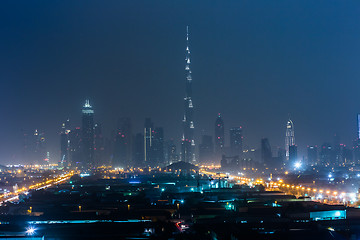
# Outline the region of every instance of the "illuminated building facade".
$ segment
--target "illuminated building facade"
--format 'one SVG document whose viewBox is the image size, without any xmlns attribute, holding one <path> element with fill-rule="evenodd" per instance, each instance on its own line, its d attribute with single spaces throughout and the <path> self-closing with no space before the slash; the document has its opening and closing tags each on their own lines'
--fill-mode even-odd
<svg viewBox="0 0 360 240">
<path fill-rule="evenodd" d="M 82 109 L 82 162 L 82 166 L 85 167 L 90 167 L 94 166 L 94 111 L 88 100 L 87 99 Z"/>
<path fill-rule="evenodd" d="M 144 160 L 145 166 L 150 166 L 151 164 L 151 148 L 153 143 L 153 139 L 154 135 L 153 136 L 154 125 L 150 118 L 146 118 L 145 120 L 144 129 Z"/>
<path fill-rule="evenodd" d="M 285 143 L 286 156 L 286 160 L 289 160 L 289 147 L 295 145 L 294 127 L 294 125 L 291 119 L 290 118 L 287 122 L 286 126 Z"/>
<path fill-rule="evenodd" d="M 181 160 L 185 162 L 195 162 L 195 150 L 194 127 L 193 109 L 192 94 L 192 79 L 190 66 L 191 62 L 190 58 L 189 37 L 189 30 L 187 26 L 186 44 L 187 42 L 186 49 L 185 65 L 186 79 L 186 88 L 184 102 L 184 106 L 183 129 L 183 134 L 181 142 Z"/>
</svg>

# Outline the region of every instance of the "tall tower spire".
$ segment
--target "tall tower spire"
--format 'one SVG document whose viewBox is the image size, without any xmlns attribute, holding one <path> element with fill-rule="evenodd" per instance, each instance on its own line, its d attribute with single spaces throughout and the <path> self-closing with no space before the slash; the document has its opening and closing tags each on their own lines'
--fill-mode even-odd
<svg viewBox="0 0 360 240">
<path fill-rule="evenodd" d="M 294 127 L 294 125 L 291 119 L 289 118 L 286 125 L 285 143 L 286 159 L 287 160 L 289 160 L 289 150 L 290 146 L 296 145 L 295 144 Z"/>
<path fill-rule="evenodd" d="M 192 91 L 192 80 L 190 64 L 191 64 L 190 56 L 189 37 L 189 28 L 187 25 L 186 30 L 186 41 L 185 64 L 186 86 L 185 90 L 184 107 L 183 130 L 183 135 L 181 143 L 181 160 L 187 162 L 195 162 L 195 151 L 194 128 L 193 112 Z"/>
<path fill-rule="evenodd" d="M 93 167 L 94 167 L 94 111 L 91 105 L 90 106 L 90 101 L 87 99 L 82 109 L 82 151 L 83 155 L 82 162 L 82 167 L 88 168 Z"/>
</svg>

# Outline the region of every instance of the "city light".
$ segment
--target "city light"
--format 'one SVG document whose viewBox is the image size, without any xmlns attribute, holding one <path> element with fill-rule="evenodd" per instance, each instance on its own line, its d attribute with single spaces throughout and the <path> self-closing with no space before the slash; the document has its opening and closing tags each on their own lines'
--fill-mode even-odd
<svg viewBox="0 0 360 240">
<path fill-rule="evenodd" d="M 350 4 L 340 1 L 335 4 L 270 1 L 265 5 L 252 0 L 244 6 L 236 0 L 226 4 L 198 3 L 144 4 L 110 3 L 85 5 L 64 3 L 39 6 L 6 3 L 2 8 L 6 14 L 2 14 L 1 58 L 3 121 L 0 172 L 0 236 L 11 238 L 41 239 L 47 237 L 67 239 L 193 239 L 224 238 L 275 239 L 357 237 L 360 218 L 360 108 L 356 103 L 358 68 L 355 59 L 359 43 L 357 35 L 360 1 Z M 340 9 L 341 14 L 332 14 Z"/>
<path fill-rule="evenodd" d="M 26 234 L 31 236 L 35 234 L 36 229 L 34 227 L 30 226 L 26 228 Z"/>
<path fill-rule="evenodd" d="M 296 162 L 294 165 L 296 169 L 299 169 L 302 165 L 302 163 L 300 162 Z"/>
</svg>

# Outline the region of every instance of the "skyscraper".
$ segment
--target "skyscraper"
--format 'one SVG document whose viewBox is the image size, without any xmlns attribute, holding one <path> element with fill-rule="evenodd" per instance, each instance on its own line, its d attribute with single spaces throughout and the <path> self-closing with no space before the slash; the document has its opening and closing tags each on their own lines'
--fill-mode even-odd
<svg viewBox="0 0 360 240">
<path fill-rule="evenodd" d="M 62 125 L 62 127 L 60 135 L 60 146 L 61 154 L 59 164 L 59 166 L 66 166 L 69 164 L 70 156 L 70 135 L 69 137 L 70 131 L 70 121 L 68 118 Z"/>
<path fill-rule="evenodd" d="M 143 167 L 145 166 L 144 159 L 144 135 L 140 133 L 139 133 L 135 135 L 134 139 L 133 158 L 133 166 L 139 167 Z"/>
<path fill-rule="evenodd" d="M 163 128 L 159 127 L 156 127 L 152 132 L 153 137 L 151 149 L 151 165 L 154 166 L 163 166 L 165 165 L 164 154 L 164 133 Z"/>
<path fill-rule="evenodd" d="M 262 138 L 261 141 L 261 159 L 262 163 L 266 166 L 270 166 L 272 162 L 272 152 L 270 144 L 268 138 Z"/>
<path fill-rule="evenodd" d="M 317 146 L 308 146 L 307 149 L 307 154 L 308 164 L 310 165 L 314 165 L 318 164 L 318 150 Z"/>
<path fill-rule="evenodd" d="M 102 131 L 102 127 L 101 124 L 97 123 L 94 126 L 94 165 L 96 166 L 100 166 L 105 164 L 105 158 L 104 160 L 105 154 L 105 144 L 103 135 Z"/>
<path fill-rule="evenodd" d="M 153 135 L 154 125 L 150 118 L 146 118 L 145 120 L 144 129 L 144 160 L 145 166 L 150 166 L 151 164 L 151 149 L 153 142 Z"/>
<path fill-rule="evenodd" d="M 191 62 L 190 58 L 189 37 L 189 29 L 187 25 L 186 46 L 185 66 L 186 78 L 186 88 L 184 102 L 184 107 L 183 130 L 183 134 L 181 144 L 181 160 L 187 162 L 195 162 L 195 151 L 194 128 L 193 110 L 192 93 L 192 79 L 190 66 Z"/>
<path fill-rule="evenodd" d="M 131 122 L 129 118 L 120 118 L 118 121 L 118 125 L 116 133 L 114 148 L 114 153 L 113 166 L 118 167 L 125 168 L 131 165 L 132 153 L 132 133 Z"/>
<path fill-rule="evenodd" d="M 286 126 L 285 143 L 286 156 L 286 160 L 289 160 L 289 147 L 295 145 L 294 127 L 294 125 L 291 119 L 290 118 L 287 122 Z"/>
<path fill-rule="evenodd" d="M 357 114 L 357 139 L 360 139 L 360 114 Z"/>
<path fill-rule="evenodd" d="M 34 142 L 34 162 L 38 164 L 44 164 L 45 159 L 47 159 L 46 143 L 45 136 L 45 132 L 41 131 L 40 132 L 37 128 L 34 132 L 33 138 Z"/>
<path fill-rule="evenodd" d="M 289 147 L 289 158 L 290 166 L 292 167 L 296 165 L 297 162 L 298 164 L 297 148 L 297 146 L 296 145 L 292 145 L 290 146 Z"/>
<path fill-rule="evenodd" d="M 230 132 L 230 144 L 231 154 L 235 156 L 236 155 L 240 155 L 242 154 L 243 142 L 242 128 L 241 126 L 239 127 L 235 127 L 230 129 L 229 134 Z"/>
<path fill-rule="evenodd" d="M 360 114 L 357 114 L 357 132 L 355 140 L 353 142 L 353 148 L 355 161 L 358 165 L 360 162 Z"/>
<path fill-rule="evenodd" d="M 324 143 L 323 145 L 322 143 L 321 149 L 319 155 L 321 165 L 325 166 L 329 166 L 333 162 L 332 160 L 333 154 L 332 147 L 330 143 Z"/>
<path fill-rule="evenodd" d="M 166 154 L 165 161 L 166 159 L 166 164 L 169 165 L 178 161 L 178 158 L 176 146 L 173 139 L 166 141 L 165 146 L 166 144 L 166 151 L 165 156 Z"/>
<path fill-rule="evenodd" d="M 94 115 L 94 111 L 88 100 L 87 99 L 82 109 L 82 166 L 85 167 L 92 167 L 94 164 Z"/>
<path fill-rule="evenodd" d="M 219 113 L 216 119 L 215 124 L 215 152 L 217 156 L 218 157 L 222 155 L 223 154 L 224 146 L 224 123 L 220 113 Z"/>
<path fill-rule="evenodd" d="M 340 144 L 340 138 L 339 134 L 335 133 L 334 135 L 333 146 L 333 164 L 340 166 L 343 161 L 342 146 L 344 145 Z"/>
<path fill-rule="evenodd" d="M 82 153 L 81 151 L 82 147 L 82 143 L 81 139 L 82 135 L 82 131 L 81 131 L 80 127 L 76 127 L 75 129 L 71 130 L 69 134 L 70 144 L 70 152 L 69 150 L 70 158 L 70 163 L 72 167 L 80 167 L 80 166 L 82 159 Z"/>
</svg>

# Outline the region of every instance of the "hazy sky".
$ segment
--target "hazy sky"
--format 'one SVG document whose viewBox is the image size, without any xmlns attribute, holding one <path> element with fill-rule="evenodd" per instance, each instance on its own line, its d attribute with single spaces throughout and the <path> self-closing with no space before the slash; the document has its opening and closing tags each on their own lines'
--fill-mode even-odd
<svg viewBox="0 0 360 240">
<path fill-rule="evenodd" d="M 185 34 L 186 24 L 190 26 L 196 133 L 199 137 L 202 132 L 213 135 L 213 126 L 218 112 L 222 113 L 226 126 L 226 133 L 233 126 L 243 126 L 246 144 L 252 146 L 259 146 L 261 137 L 268 137 L 272 145 L 284 145 L 285 124 L 289 114 L 294 122 L 296 142 L 301 150 L 309 144 L 321 144 L 325 141 L 332 141 L 332 136 L 336 131 L 345 143 L 350 144 L 356 133 L 356 113 L 360 111 L 360 102 L 357 97 L 360 89 L 360 1 L 304 1 L 267 1 L 240 0 L 228 1 L 139 1 L 135 0 L 123 1 L 84 1 L 17 1 L 0 1 L 0 125 L 1 129 L 0 146 L 0 164 L 20 160 L 18 153 L 21 143 L 21 128 L 31 132 L 36 128 L 46 130 L 49 149 L 56 162 L 59 155 L 59 133 L 61 122 L 70 117 L 74 127 L 80 124 L 82 104 L 88 97 L 95 108 L 96 121 L 103 124 L 106 135 L 114 128 L 118 117 L 127 116 L 132 119 L 135 133 L 141 131 L 145 117 L 151 117 L 157 126 L 164 126 L 166 138 L 180 139 L 185 81 L 184 63 L 185 53 Z"/>
</svg>

